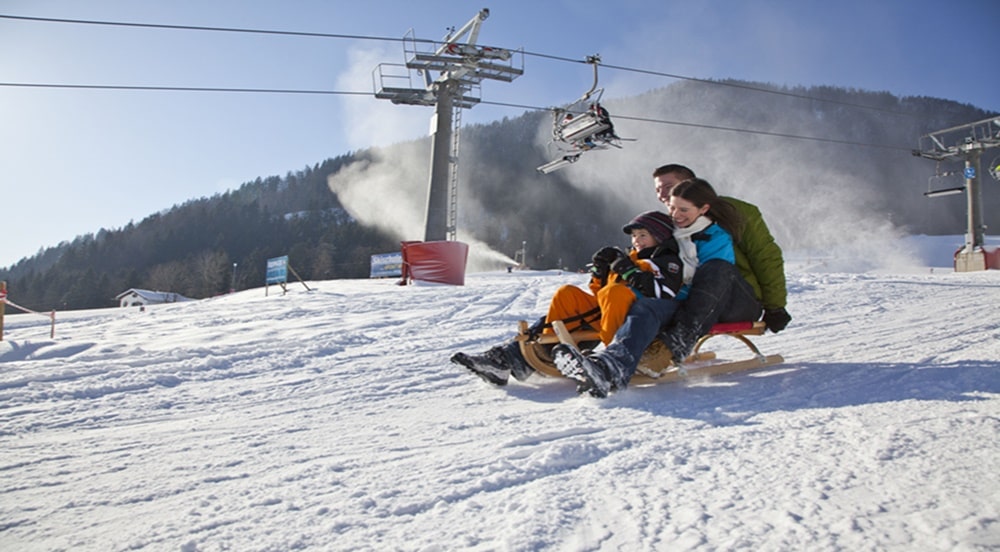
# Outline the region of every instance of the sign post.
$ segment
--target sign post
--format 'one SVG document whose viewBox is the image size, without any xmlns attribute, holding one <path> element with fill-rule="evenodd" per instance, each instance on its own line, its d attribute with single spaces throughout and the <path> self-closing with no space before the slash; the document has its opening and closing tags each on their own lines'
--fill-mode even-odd
<svg viewBox="0 0 1000 552">
<path fill-rule="evenodd" d="M 267 260 L 265 291 L 265 296 L 268 295 L 269 286 L 274 283 L 280 285 L 283 291 L 283 296 L 287 291 L 287 276 L 288 256 L 272 258 Z"/>
<path fill-rule="evenodd" d="M 283 291 L 283 296 L 287 291 L 287 275 L 289 270 L 308 291 L 312 291 L 290 264 L 287 256 L 272 258 L 267 260 L 267 266 L 265 290 L 265 295 L 268 295 L 269 285 L 273 283 L 280 285 Z"/>
</svg>

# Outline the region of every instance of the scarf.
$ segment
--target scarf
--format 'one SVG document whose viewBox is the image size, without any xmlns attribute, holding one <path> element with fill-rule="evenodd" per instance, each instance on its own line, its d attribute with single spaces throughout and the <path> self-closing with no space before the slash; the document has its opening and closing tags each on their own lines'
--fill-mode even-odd
<svg viewBox="0 0 1000 552">
<path fill-rule="evenodd" d="M 701 214 L 690 226 L 683 228 L 677 228 L 673 231 L 673 235 L 676 239 L 680 250 L 679 255 L 683 263 L 683 283 L 689 285 L 699 264 L 696 245 L 692 239 L 693 235 L 703 231 L 715 222 Z"/>
</svg>

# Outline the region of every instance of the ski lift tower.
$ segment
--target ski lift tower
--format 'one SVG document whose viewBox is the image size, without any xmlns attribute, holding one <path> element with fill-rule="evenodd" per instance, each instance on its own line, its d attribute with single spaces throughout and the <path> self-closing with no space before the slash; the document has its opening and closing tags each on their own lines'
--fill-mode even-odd
<svg viewBox="0 0 1000 552">
<path fill-rule="evenodd" d="M 435 113 L 431 120 L 432 138 L 431 160 L 424 241 L 455 240 L 457 224 L 457 171 L 462 108 L 472 107 L 480 102 L 479 93 L 481 80 L 488 79 L 510 82 L 523 73 L 523 52 L 476 45 L 481 24 L 489 15 L 489 9 L 483 9 L 458 30 L 451 29 L 441 42 L 430 42 L 430 50 L 418 51 L 418 42 L 411 29 L 403 38 L 405 65 L 380 63 L 373 72 L 373 82 L 376 98 L 388 99 L 395 104 L 435 106 Z M 411 70 L 423 76 L 423 87 L 412 87 Z M 514 53 L 520 53 L 520 66 L 514 66 Z M 432 80 L 432 72 L 440 75 Z M 422 46 L 430 41 L 419 41 Z"/>
<path fill-rule="evenodd" d="M 955 270 L 960 272 L 982 270 L 989 266 L 988 255 L 984 248 L 985 241 L 980 180 L 980 158 L 983 151 L 1000 146 L 1000 117 L 994 117 L 977 122 L 941 130 L 921 137 L 918 150 L 913 150 L 913 155 L 938 161 L 964 161 L 965 187 L 929 191 L 924 195 L 932 197 L 965 192 L 967 196 L 967 228 L 964 247 L 955 253 Z M 954 145 L 946 145 L 952 141 Z"/>
</svg>

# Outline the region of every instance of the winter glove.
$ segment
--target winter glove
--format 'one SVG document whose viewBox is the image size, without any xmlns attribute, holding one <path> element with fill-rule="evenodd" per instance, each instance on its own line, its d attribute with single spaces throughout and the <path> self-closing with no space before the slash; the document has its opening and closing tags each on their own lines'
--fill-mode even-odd
<svg viewBox="0 0 1000 552">
<path fill-rule="evenodd" d="M 533 323 L 527 328 L 527 332 L 530 339 L 534 340 L 543 332 L 545 325 L 545 321 L 546 317 L 542 316 Z"/>
<path fill-rule="evenodd" d="M 644 296 L 649 297 L 655 297 L 655 286 L 654 277 L 652 273 L 641 270 L 629 257 L 623 256 L 612 263 L 611 269 L 621 277 L 629 286 L 638 291 Z"/>
<path fill-rule="evenodd" d="M 608 246 L 602 248 L 594 253 L 590 270 L 592 274 L 603 282 L 609 275 L 611 264 L 620 258 L 625 256 L 624 252 L 617 248 Z"/>
<path fill-rule="evenodd" d="M 645 297 L 656 297 L 655 280 L 654 275 L 650 272 L 639 270 L 637 270 L 631 274 L 627 280 L 629 286 L 638 291 Z"/>
<path fill-rule="evenodd" d="M 767 328 L 774 333 L 778 333 L 785 328 L 792 318 L 787 312 L 785 308 L 777 308 L 773 309 L 766 309 L 763 318 Z"/>
<path fill-rule="evenodd" d="M 620 276 L 623 280 L 627 280 L 629 275 L 634 271 L 640 270 L 639 269 L 629 256 L 622 256 L 615 260 L 611 264 L 611 269 Z"/>
</svg>

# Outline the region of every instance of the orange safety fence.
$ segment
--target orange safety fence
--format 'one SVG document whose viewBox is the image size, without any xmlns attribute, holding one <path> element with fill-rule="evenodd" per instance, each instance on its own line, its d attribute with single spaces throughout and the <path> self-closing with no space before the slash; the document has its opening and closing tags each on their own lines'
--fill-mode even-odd
<svg viewBox="0 0 1000 552">
<path fill-rule="evenodd" d="M 50 338 L 54 338 L 55 326 L 55 310 L 50 311 L 50 313 L 46 314 L 31 310 L 21 306 L 11 301 L 6 294 L 6 290 L 2 290 L 0 293 L 0 305 L 9 305 L 24 312 L 49 317 L 51 322 L 50 327 Z M 0 307 L 0 341 L 3 341 L 3 325 L 4 309 Z"/>
</svg>

